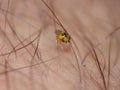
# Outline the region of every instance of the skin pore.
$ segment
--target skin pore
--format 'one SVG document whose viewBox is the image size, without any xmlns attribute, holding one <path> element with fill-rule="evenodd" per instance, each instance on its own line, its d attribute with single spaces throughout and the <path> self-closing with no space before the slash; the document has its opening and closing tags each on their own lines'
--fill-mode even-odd
<svg viewBox="0 0 120 90">
<path fill-rule="evenodd" d="M 120 72 L 120 52 L 120 29 L 119 31 L 120 23 L 120 10 L 119 12 L 120 4 L 120 0 L 108 0 L 110 1 L 102 0 L 42 0 L 1 0 L 0 3 L 0 90 L 120 90 L 120 80 L 119 76 Z M 70 46 L 66 47 L 56 42 L 56 30 L 66 31 L 71 37 Z M 66 48 L 70 50 L 65 51 Z"/>
</svg>

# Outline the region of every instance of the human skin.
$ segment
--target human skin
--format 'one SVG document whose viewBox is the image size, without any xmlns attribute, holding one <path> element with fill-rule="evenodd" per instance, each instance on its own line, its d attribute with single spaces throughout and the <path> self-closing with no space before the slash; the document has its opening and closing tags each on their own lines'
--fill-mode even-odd
<svg viewBox="0 0 120 90">
<path fill-rule="evenodd" d="M 119 28 L 120 24 L 120 17 L 119 19 L 120 13 L 119 9 L 120 7 L 120 0 L 91 0 L 93 1 L 85 0 L 45 0 L 45 3 L 40 0 L 4 0 L 0 1 L 1 5 L 0 14 L 0 90 L 120 90 L 120 80 L 119 76 L 120 72 L 120 61 L 119 63 L 120 58 L 119 53 L 120 47 L 120 32 Z M 66 47 L 59 45 L 56 41 L 56 37 L 55 30 L 63 30 L 69 33 L 71 40 L 70 45 L 71 46 L 67 47 L 68 50 L 66 51 Z M 49 7 L 46 6 L 46 2 Z"/>
</svg>

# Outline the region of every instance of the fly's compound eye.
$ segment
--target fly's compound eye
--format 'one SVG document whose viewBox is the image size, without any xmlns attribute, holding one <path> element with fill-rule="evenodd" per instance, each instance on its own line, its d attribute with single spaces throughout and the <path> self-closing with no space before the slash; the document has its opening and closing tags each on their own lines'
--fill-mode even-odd
<svg viewBox="0 0 120 90">
<path fill-rule="evenodd" d="M 63 33 L 60 35 L 65 36 Z"/>
</svg>

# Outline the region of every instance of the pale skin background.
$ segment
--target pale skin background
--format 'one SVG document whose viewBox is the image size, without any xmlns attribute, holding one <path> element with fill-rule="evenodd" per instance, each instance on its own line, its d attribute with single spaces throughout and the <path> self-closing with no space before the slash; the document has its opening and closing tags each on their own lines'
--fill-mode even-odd
<svg viewBox="0 0 120 90">
<path fill-rule="evenodd" d="M 52 9 L 63 25 L 65 29 L 70 35 L 72 39 L 71 42 L 71 46 L 68 51 L 60 50 L 56 42 L 56 37 L 54 33 L 56 29 L 63 30 L 61 26 L 57 24 L 55 17 L 45 5 L 39 0 L 0 0 L 0 90 L 120 90 L 120 55 L 119 51 L 120 49 L 120 33 L 119 29 L 120 23 L 120 9 L 119 11 L 120 5 L 120 0 L 46 0 L 46 2 Z"/>
</svg>

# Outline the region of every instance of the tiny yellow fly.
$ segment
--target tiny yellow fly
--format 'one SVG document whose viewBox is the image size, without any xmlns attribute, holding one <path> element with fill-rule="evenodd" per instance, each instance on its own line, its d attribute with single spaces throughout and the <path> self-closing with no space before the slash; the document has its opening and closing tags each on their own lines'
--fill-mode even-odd
<svg viewBox="0 0 120 90">
<path fill-rule="evenodd" d="M 58 43 L 70 43 L 70 39 L 71 39 L 68 33 L 64 31 L 56 30 L 56 38 Z"/>
<path fill-rule="evenodd" d="M 55 31 L 56 35 L 56 36 L 58 47 L 59 48 L 63 50 L 68 51 L 69 47 L 70 47 L 70 43 L 71 39 L 69 34 L 67 32 L 59 30 L 57 30 Z"/>
</svg>

